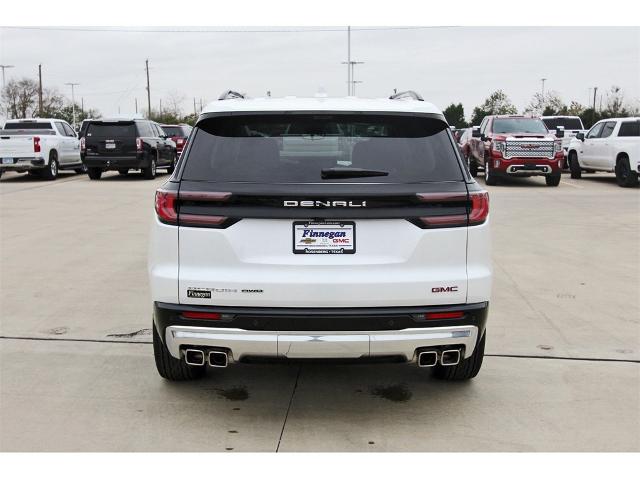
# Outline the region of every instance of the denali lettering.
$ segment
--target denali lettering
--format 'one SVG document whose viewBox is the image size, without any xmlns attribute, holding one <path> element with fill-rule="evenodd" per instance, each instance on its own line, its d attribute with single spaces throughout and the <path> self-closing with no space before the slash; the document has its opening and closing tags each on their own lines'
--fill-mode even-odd
<svg viewBox="0 0 640 479">
<path fill-rule="evenodd" d="M 288 207 L 353 207 L 351 208 L 359 207 L 366 207 L 366 200 L 360 201 L 346 201 L 342 200 L 330 201 L 323 201 L 317 200 L 313 201 L 309 200 L 304 200 L 300 201 L 296 200 L 283 200 L 283 206 Z"/>
</svg>

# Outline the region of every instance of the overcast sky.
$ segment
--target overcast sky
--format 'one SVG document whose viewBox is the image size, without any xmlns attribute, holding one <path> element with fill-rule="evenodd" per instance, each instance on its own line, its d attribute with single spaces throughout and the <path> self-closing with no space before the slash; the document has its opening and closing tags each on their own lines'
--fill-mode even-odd
<svg viewBox="0 0 640 479">
<path fill-rule="evenodd" d="M 146 107 L 144 60 L 149 58 L 152 108 L 157 108 L 160 99 L 166 100 L 172 92 L 184 98 L 184 111 L 193 111 L 193 98 L 213 101 L 225 88 L 243 91 L 252 96 L 264 96 L 269 89 L 273 96 L 311 96 L 322 86 L 330 96 L 344 96 L 346 92 L 346 72 L 347 36 L 346 32 L 318 31 L 275 33 L 174 33 L 23 30 L 0 28 L 0 64 L 16 65 L 6 71 L 7 79 L 25 77 L 37 79 L 37 64 L 43 64 L 43 85 L 71 96 L 67 82 L 77 82 L 76 99 L 83 98 L 85 107 L 96 108 L 104 115 L 135 112 L 135 97 L 140 108 Z M 558 28 L 441 27 L 424 29 L 399 29 L 352 32 L 352 59 L 366 63 L 356 66 L 357 95 L 365 97 L 387 97 L 393 90 L 414 89 L 442 109 L 452 102 L 463 102 L 466 116 L 494 90 L 502 88 L 521 111 L 535 93 L 541 90 L 541 78 L 547 78 L 545 89 L 557 91 L 565 101 L 587 102 L 590 88 L 596 85 L 603 94 L 613 85 L 621 86 L 628 102 L 640 105 L 640 29 L 628 27 L 580 27 Z M 242 28 L 220 27 L 225 30 Z"/>
</svg>

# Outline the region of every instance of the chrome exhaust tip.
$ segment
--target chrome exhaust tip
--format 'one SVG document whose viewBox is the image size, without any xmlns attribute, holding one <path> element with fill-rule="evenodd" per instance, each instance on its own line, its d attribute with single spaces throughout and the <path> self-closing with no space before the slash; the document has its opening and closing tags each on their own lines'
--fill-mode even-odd
<svg viewBox="0 0 640 479">
<path fill-rule="evenodd" d="M 459 348 L 454 350 L 445 350 L 442 352 L 440 361 L 442 366 L 453 366 L 459 364 L 461 355 Z"/>
<path fill-rule="evenodd" d="M 184 354 L 185 361 L 187 365 L 194 366 L 203 366 L 205 363 L 205 355 L 202 350 L 192 349 L 185 349 Z"/>
<path fill-rule="evenodd" d="M 208 357 L 208 364 L 212 367 L 224 368 L 228 366 L 228 353 L 221 351 L 210 351 Z"/>
<path fill-rule="evenodd" d="M 418 355 L 418 367 L 432 367 L 436 365 L 438 361 L 438 355 L 437 351 L 421 351 Z"/>
</svg>

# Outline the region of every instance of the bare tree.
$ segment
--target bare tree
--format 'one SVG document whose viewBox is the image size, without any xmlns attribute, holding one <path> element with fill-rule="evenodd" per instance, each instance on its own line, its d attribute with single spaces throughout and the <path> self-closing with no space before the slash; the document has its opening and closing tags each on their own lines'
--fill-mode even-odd
<svg viewBox="0 0 640 479">
<path fill-rule="evenodd" d="M 38 87 L 37 82 L 28 78 L 23 78 L 19 80 L 10 80 L 2 91 L 1 100 L 3 109 L 7 111 L 9 118 L 27 118 L 35 113 L 37 103 Z"/>
<path fill-rule="evenodd" d="M 565 107 L 565 105 L 558 93 L 554 91 L 550 91 L 543 96 L 541 93 L 535 93 L 531 101 L 524 111 L 525 114 L 543 115 L 552 115 L 559 114 Z"/>
</svg>

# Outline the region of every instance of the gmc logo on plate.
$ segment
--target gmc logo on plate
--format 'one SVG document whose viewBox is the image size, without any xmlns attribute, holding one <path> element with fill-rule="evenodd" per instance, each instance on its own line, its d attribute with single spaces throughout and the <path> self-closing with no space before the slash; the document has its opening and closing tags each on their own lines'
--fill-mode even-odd
<svg viewBox="0 0 640 479">
<path fill-rule="evenodd" d="M 458 292 L 458 286 L 451 286 L 447 287 L 435 287 L 431 289 L 432 293 L 454 292 Z"/>
</svg>

